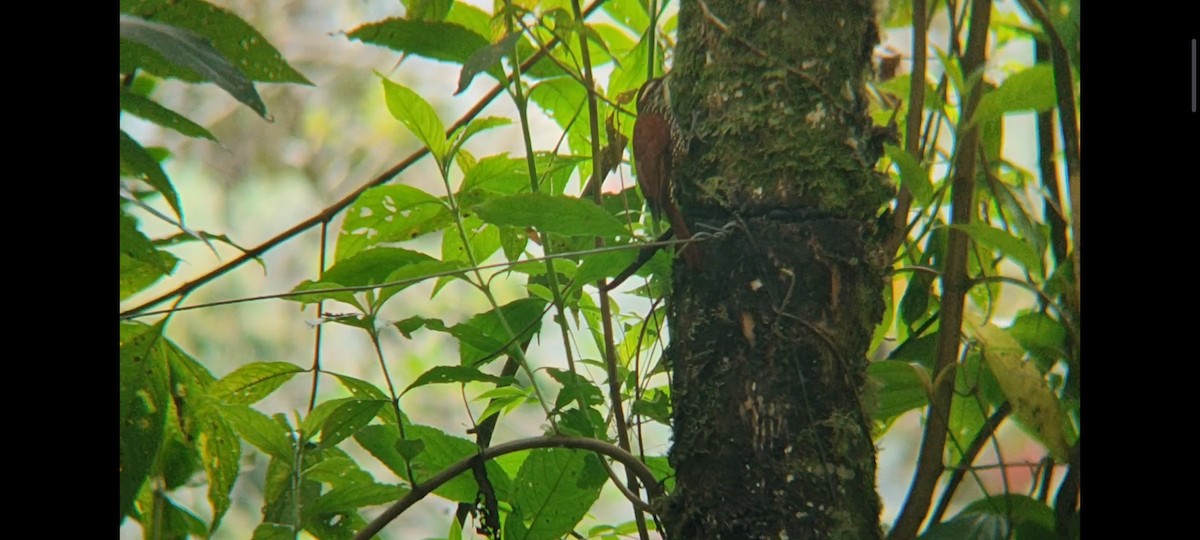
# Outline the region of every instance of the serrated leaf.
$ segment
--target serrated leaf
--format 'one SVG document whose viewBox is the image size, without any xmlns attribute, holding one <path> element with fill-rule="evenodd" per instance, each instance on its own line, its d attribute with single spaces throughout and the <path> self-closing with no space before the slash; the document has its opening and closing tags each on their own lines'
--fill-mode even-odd
<svg viewBox="0 0 1200 540">
<path fill-rule="evenodd" d="M 351 436 L 371 421 L 381 407 L 389 402 L 385 400 L 349 400 L 336 408 L 324 423 L 321 432 L 320 448 L 327 448 L 335 445 Z"/>
<path fill-rule="evenodd" d="M 338 240 L 335 257 L 335 261 L 342 261 L 379 244 L 406 241 L 440 229 L 452 223 L 452 217 L 446 205 L 439 199 L 419 189 L 400 184 L 374 187 L 361 194 L 347 211 Z"/>
<path fill-rule="evenodd" d="M 162 169 L 158 161 L 147 152 L 145 148 L 121 129 L 120 134 L 120 163 L 121 169 L 131 176 L 145 182 L 162 195 L 182 222 L 182 212 L 178 196 L 171 182 Z"/>
<path fill-rule="evenodd" d="M 169 369 L 165 357 L 159 351 L 162 327 L 123 322 L 120 326 L 120 490 L 120 514 L 123 521 L 149 474 L 164 441 L 165 425 L 170 397 L 169 386 Z"/>
<path fill-rule="evenodd" d="M 597 500 L 601 488 L 608 478 L 602 465 L 593 453 L 576 450 L 554 448 L 532 450 L 522 465 L 514 483 L 512 503 L 515 511 L 531 520 L 530 526 L 521 538 L 525 540 L 549 540 L 559 538 L 569 533 Z"/>
<path fill-rule="evenodd" d="M 163 127 L 174 130 L 186 136 L 209 139 L 215 142 L 216 138 L 204 127 L 148 98 L 131 92 L 122 88 L 120 95 L 120 109 L 128 112 Z"/>
<path fill-rule="evenodd" d="M 536 227 L 539 231 L 570 236 L 604 236 L 609 237 L 628 236 L 628 231 L 622 223 L 593 203 L 566 196 L 555 196 L 538 193 L 526 193 L 493 199 L 474 207 L 481 218 L 490 223 L 522 227 Z"/>
<path fill-rule="evenodd" d="M 263 399 L 297 374 L 307 370 L 293 364 L 285 362 L 257 362 L 243 366 L 215 383 L 210 389 L 210 393 L 214 398 L 230 404 L 251 404 Z"/>
<path fill-rule="evenodd" d="M 385 99 L 389 111 L 393 117 L 400 121 L 428 148 L 440 165 L 444 164 L 447 156 L 448 144 L 445 137 L 445 129 L 436 112 L 419 94 L 404 86 L 393 82 L 379 74 L 384 88 Z"/>
<path fill-rule="evenodd" d="M 992 227 L 986 224 L 976 223 L 965 225 L 952 225 L 967 233 L 979 244 L 989 249 L 994 249 L 1007 256 L 1040 279 L 1044 274 L 1042 257 L 1031 244 L 1018 238 L 1003 230 Z"/>
<path fill-rule="evenodd" d="M 396 501 L 408 493 L 409 489 L 399 485 L 379 484 L 369 484 L 343 488 L 335 488 L 324 494 L 308 505 L 303 511 L 314 516 L 332 512 L 338 512 L 357 509 L 366 506 L 371 506 L 385 504 Z"/>
<path fill-rule="evenodd" d="M 931 203 L 933 196 L 933 189 L 928 169 L 922 166 L 916 158 L 903 149 L 892 145 L 885 145 L 886 155 L 896 164 L 899 171 L 900 182 L 903 187 L 907 188 L 914 198 L 922 207 L 927 206 Z"/>
<path fill-rule="evenodd" d="M 327 458 L 305 470 L 302 475 L 305 479 L 328 484 L 333 488 L 341 488 L 359 485 L 366 485 L 374 483 L 373 479 L 370 474 L 364 471 L 351 458 L 337 457 Z"/>
<path fill-rule="evenodd" d="M 1063 430 L 1064 418 L 1060 404 L 1044 377 L 1032 363 L 1023 360 L 1024 352 L 1019 343 L 1001 328 L 988 324 L 975 328 L 975 336 L 983 347 L 983 356 L 989 369 L 1012 405 L 1013 413 L 1023 426 L 1047 448 L 1057 462 L 1066 462 L 1069 446 Z"/>
<path fill-rule="evenodd" d="M 290 433 L 278 423 L 269 417 L 245 405 L 225 405 L 220 407 L 220 413 L 245 440 L 262 451 L 286 464 L 292 464 L 294 457 L 294 449 Z"/>
<path fill-rule="evenodd" d="M 512 54 L 514 45 L 522 36 L 522 32 L 514 32 L 496 43 L 487 44 L 474 51 L 462 64 L 455 95 L 459 94 L 467 88 L 478 73 L 488 71 L 498 80 L 503 80 L 503 71 L 499 63 L 501 59 Z"/>
<path fill-rule="evenodd" d="M 487 374 L 474 367 L 464 366 L 435 366 L 421 375 L 401 393 L 406 393 L 410 390 L 422 386 L 432 384 L 464 383 L 469 382 L 489 382 L 499 385 L 515 384 L 515 379 L 511 377 L 503 377 Z"/>
<path fill-rule="evenodd" d="M 135 258 L 125 253 L 120 253 L 119 278 L 120 299 L 124 300 L 144 290 L 172 271 L 177 265 L 179 261 L 175 256 L 165 251 L 155 251 L 154 255 L 158 257 L 158 264 L 152 264 Z M 166 273 L 161 270 L 164 266 L 169 269 Z"/>
<path fill-rule="evenodd" d="M 1055 85 L 1052 67 L 1048 64 L 1039 64 L 1011 75 L 995 90 L 987 93 L 983 96 L 971 120 L 972 124 L 978 124 L 999 118 L 1008 112 L 1031 111 L 1045 111 L 1055 107 Z"/>
<path fill-rule="evenodd" d="M 252 82 L 237 66 L 232 63 L 206 39 L 188 30 L 170 25 L 155 22 L 131 15 L 120 14 L 120 37 L 148 47 L 176 66 L 189 70 L 205 80 L 211 81 L 264 118 L 268 117 L 266 107 L 257 93 Z"/>
</svg>

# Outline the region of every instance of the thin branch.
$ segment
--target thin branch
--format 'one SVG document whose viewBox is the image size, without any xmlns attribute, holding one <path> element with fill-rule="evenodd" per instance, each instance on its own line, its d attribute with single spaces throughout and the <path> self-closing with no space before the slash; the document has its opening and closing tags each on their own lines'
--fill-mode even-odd
<svg viewBox="0 0 1200 540">
<path fill-rule="evenodd" d="M 621 380 L 618 374 L 610 298 L 605 288 L 605 279 L 601 278 L 597 283 L 605 349 L 604 353 L 612 411 L 619 445 L 622 450 L 629 452 L 631 448 L 620 388 Z M 600 142 L 600 122 L 595 87 L 595 82 L 590 55 L 590 49 L 584 29 L 580 28 L 576 30 L 583 62 L 585 88 L 587 93 L 588 116 L 592 155 L 593 176 L 599 179 L 603 177 Z M 634 504 L 634 519 L 641 540 L 649 539 L 644 513 L 639 506 Z M 627 465 L 626 470 L 627 487 L 635 497 L 640 488 L 634 471 Z M 584 17 L 579 0 L 570 0 L 575 20 L 582 25 Z M 603 205 L 600 190 L 594 190 L 593 199 L 598 206 Z M 597 249 L 604 246 L 604 239 L 598 236 L 595 241 Z"/>
<path fill-rule="evenodd" d="M 315 407 L 321 368 L 320 357 L 323 332 L 323 325 L 317 325 L 315 330 L 312 371 L 313 377 L 308 407 L 309 414 Z M 327 236 L 329 224 L 326 222 L 321 224 L 321 234 L 318 259 L 318 270 L 317 275 L 319 283 L 324 274 L 326 263 L 326 254 Z M 323 314 L 324 298 L 317 303 L 316 314 L 318 318 Z"/>
<path fill-rule="evenodd" d="M 945 447 L 949 413 L 953 394 L 953 379 L 949 377 L 950 383 L 935 384 L 913 482 L 904 505 L 889 536 L 889 540 L 906 540 L 915 538 L 928 512 L 933 492 L 944 469 L 943 452 Z M 942 277 L 943 297 L 933 373 L 936 380 L 955 365 L 958 354 L 965 299 L 968 286 L 967 261 L 969 238 L 959 227 L 949 231 L 945 270 Z M 952 224 L 968 225 L 975 213 L 974 197 L 975 169 L 979 144 L 979 128 L 973 125 L 959 132 L 952 192 Z M 981 72 L 985 64 L 991 9 L 991 0 L 972 0 L 971 17 L 966 51 L 962 60 L 964 76 Z M 962 119 L 971 119 L 982 96 L 983 84 L 975 84 L 964 105 Z"/>
<path fill-rule="evenodd" d="M 282 243 L 318 224 L 329 221 L 341 211 L 355 202 L 362 193 L 371 188 L 384 184 L 395 177 L 429 153 L 428 148 L 422 148 L 344 197 L 315 215 L 258 245 L 247 250 L 240 256 L 199 277 L 185 283 L 170 291 L 130 309 L 121 312 L 121 320 L 127 319 L 131 315 L 138 314 L 169 299 L 186 294 L 240 266 L 247 261 L 258 257 Z M 502 92 L 511 81 L 507 80 L 495 86 L 461 117 L 447 128 L 445 135 L 448 137 L 472 120 Z M 521 65 L 526 70 L 548 53 L 551 47 L 555 46 L 560 42 L 557 38 L 550 41 L 545 48 L 540 49 Z M 585 16 L 589 15 L 601 6 L 605 0 L 598 0 L 583 12 Z"/>
<path fill-rule="evenodd" d="M 559 436 L 523 439 L 494 446 L 483 450 L 478 454 L 463 459 L 440 472 L 421 484 L 414 484 L 412 490 L 400 500 L 395 503 L 355 535 L 354 540 L 367 540 L 371 538 L 410 507 L 430 493 L 475 465 L 514 452 L 542 448 L 566 448 L 586 450 L 609 457 L 623 464 L 642 480 L 652 501 L 662 497 L 664 493 L 652 471 L 634 456 L 620 448 L 599 440 L 587 438 Z"/>
<path fill-rule="evenodd" d="M 916 159 L 921 159 L 920 140 L 921 127 L 924 108 L 927 62 L 926 0 L 913 0 L 912 17 L 913 25 L 913 39 L 912 50 L 913 60 L 910 78 L 910 91 L 905 130 L 905 150 Z M 895 212 L 892 217 L 894 230 L 885 248 L 889 254 L 894 254 L 908 233 L 907 216 L 913 200 L 913 194 L 906 188 L 901 186 L 897 198 Z"/>
</svg>

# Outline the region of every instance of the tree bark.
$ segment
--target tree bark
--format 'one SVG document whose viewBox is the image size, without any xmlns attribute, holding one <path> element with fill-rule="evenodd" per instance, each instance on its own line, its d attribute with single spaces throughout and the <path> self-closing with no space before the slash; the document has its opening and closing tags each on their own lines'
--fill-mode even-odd
<svg viewBox="0 0 1200 540">
<path fill-rule="evenodd" d="M 664 524 L 671 537 L 685 539 L 880 538 L 880 501 L 875 489 L 875 449 L 862 400 L 870 339 L 882 315 L 883 272 L 890 258 L 880 247 L 888 221 L 878 215 L 895 190 L 873 166 L 882 149 L 882 132 L 870 124 L 865 83 L 878 33 L 871 2 L 859 0 L 792 1 L 747 3 L 728 0 L 682 1 L 676 57 L 670 80 L 674 112 L 690 139 L 688 155 L 674 172 L 678 198 L 693 233 L 731 225 L 727 233 L 697 245 L 706 260 L 701 271 L 691 271 L 677 258 L 670 307 L 672 343 L 667 355 L 672 364 L 674 445 L 670 456 L 676 472 L 676 490 L 664 509 Z"/>
</svg>

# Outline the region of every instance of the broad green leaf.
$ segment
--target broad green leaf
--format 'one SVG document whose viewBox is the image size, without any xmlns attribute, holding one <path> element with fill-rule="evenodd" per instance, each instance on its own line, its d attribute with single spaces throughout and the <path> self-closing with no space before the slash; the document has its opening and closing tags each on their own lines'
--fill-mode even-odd
<svg viewBox="0 0 1200 540">
<path fill-rule="evenodd" d="M 282 56 L 256 29 L 233 13 L 200 0 L 122 0 L 120 4 L 121 12 L 193 32 L 208 40 L 224 57 L 230 59 L 242 73 L 254 81 L 288 83 L 312 84 L 285 61 Z M 131 73 L 135 66 L 163 76 L 195 82 L 202 80 L 194 71 L 179 68 L 158 58 L 156 62 L 144 64 L 128 64 L 124 49 L 122 50 L 121 73 Z"/>
<path fill-rule="evenodd" d="M 575 276 L 575 287 L 579 288 L 587 284 L 593 284 L 602 278 L 613 277 L 619 274 L 635 261 L 638 255 L 638 250 L 632 249 L 600 252 L 584 256 L 578 271 Z"/>
<path fill-rule="evenodd" d="M 646 4 L 638 0 L 608 0 L 602 6 L 603 11 L 608 14 L 617 22 L 623 25 L 628 29 L 637 32 L 644 32 L 650 26 L 650 20 L 647 10 Z M 660 7 L 664 4 L 659 3 Z"/>
<path fill-rule="evenodd" d="M 361 311 L 366 311 L 351 291 L 341 290 L 348 286 L 330 281 L 316 281 L 306 280 L 298 285 L 289 292 L 293 294 L 284 298 L 287 300 L 297 302 L 304 306 L 317 303 L 323 300 L 334 300 L 354 306 Z"/>
<path fill-rule="evenodd" d="M 664 490 L 669 493 L 674 491 L 675 472 L 666 456 L 646 456 L 644 462 L 663 486 Z"/>
<path fill-rule="evenodd" d="M 892 145 L 885 145 L 885 151 L 888 156 L 898 166 L 901 185 L 909 190 L 913 195 L 915 200 L 922 206 L 927 206 L 931 203 L 933 196 L 933 189 L 928 168 L 922 166 L 916 158 L 903 149 Z"/>
<path fill-rule="evenodd" d="M 452 223 L 452 217 L 444 202 L 421 190 L 403 184 L 392 184 L 372 188 L 363 193 L 347 211 L 338 240 L 335 257 L 335 261 L 342 261 L 378 244 L 407 241 L 442 228 Z"/>
<path fill-rule="evenodd" d="M 1008 331 L 1021 345 L 1024 349 L 1039 359 L 1039 370 L 1048 371 L 1052 366 L 1054 361 L 1065 357 L 1066 353 L 1067 334 L 1065 328 L 1060 321 L 1054 319 L 1043 313 L 1032 312 L 1018 315 Z"/>
<path fill-rule="evenodd" d="M 1009 112 L 1032 111 L 1044 111 L 1053 108 L 1055 104 L 1055 86 L 1052 68 L 1049 64 L 1040 64 L 1011 75 L 994 91 L 986 93 L 982 98 L 971 121 L 975 124 L 997 119 Z"/>
<path fill-rule="evenodd" d="M 461 236 L 455 231 L 443 235 L 442 242 L 442 259 L 446 261 L 459 261 L 466 267 L 472 259 L 480 265 L 500 249 L 499 227 L 485 223 L 473 216 L 463 218 L 463 224 L 471 248 L 470 258 L 464 248 Z"/>
<path fill-rule="evenodd" d="M 575 80 L 568 78 L 559 78 L 541 82 L 533 86 L 529 93 L 529 98 L 562 128 L 572 127 L 574 119 L 578 116 L 585 106 L 586 92 Z"/>
<path fill-rule="evenodd" d="M 462 64 L 477 50 L 488 45 L 489 41 L 483 36 L 457 23 L 389 18 L 382 21 L 365 24 L 347 33 L 348 38 L 406 53 L 441 61 Z"/>
<path fill-rule="evenodd" d="M 341 259 L 326 272 L 323 279 L 329 280 L 349 286 L 358 286 L 384 283 L 390 275 L 398 269 L 411 264 L 430 262 L 436 260 L 422 253 L 401 248 L 384 248 L 380 247 L 359 253 L 351 257 Z"/>
<path fill-rule="evenodd" d="M 401 0 L 406 8 L 406 15 L 409 20 L 426 21 L 439 21 L 445 19 L 453 3 L 453 0 Z"/>
<path fill-rule="evenodd" d="M 519 32 L 514 32 L 498 42 L 486 45 L 473 52 L 462 64 L 455 95 L 460 94 L 469 86 L 477 74 L 481 72 L 488 72 L 498 80 L 504 80 L 504 72 L 500 63 L 501 59 L 512 54 L 515 43 L 524 35 Z"/>
<path fill-rule="evenodd" d="M 975 392 L 979 387 L 980 381 L 984 368 L 977 353 L 971 352 L 954 372 L 955 381 L 948 421 L 948 434 L 953 437 L 947 441 L 947 445 L 949 462 L 963 466 L 970 465 L 961 461 L 966 457 L 962 453 L 968 443 L 978 436 L 986 420 L 986 413 Z"/>
<path fill-rule="evenodd" d="M 355 510 L 361 507 L 379 505 L 394 502 L 408 493 L 409 489 L 399 485 L 379 484 L 367 484 L 341 488 L 335 488 L 322 495 L 304 509 L 305 513 L 314 516 L 332 512 Z"/>
<path fill-rule="evenodd" d="M 460 356 L 461 366 L 477 366 L 501 353 L 505 344 L 514 344 L 519 345 L 540 331 L 540 325 L 547 303 L 541 299 L 525 298 L 501 306 L 500 310 L 508 324 L 508 328 L 519 335 L 516 340 L 509 334 L 495 309 L 475 316 L 466 322 L 451 329 L 451 333 L 457 337 L 476 335 L 487 337 L 485 342 L 460 342 Z M 486 344 L 483 348 L 477 346 Z"/>
<path fill-rule="evenodd" d="M 1008 523 L 1004 516 L 989 513 L 971 512 L 964 512 L 947 521 L 933 525 L 926 532 L 919 536 L 917 540 L 1010 540 Z"/>
<path fill-rule="evenodd" d="M 370 474 L 362 470 L 352 459 L 339 457 L 327 458 L 305 470 L 302 475 L 306 479 L 328 484 L 333 488 L 341 488 L 373 484 L 373 479 Z"/>
<path fill-rule="evenodd" d="M 595 204 L 572 197 L 527 193 L 493 199 L 475 207 L 480 217 L 490 223 L 523 227 L 535 227 L 540 231 L 568 236 L 597 236 L 616 237 L 629 235 L 624 225 Z"/>
<path fill-rule="evenodd" d="M 444 20 L 449 23 L 454 23 L 464 27 L 473 32 L 481 36 L 487 37 L 493 35 L 493 30 L 491 26 L 491 15 L 479 8 L 464 2 L 453 2 L 447 15 Z"/>
<path fill-rule="evenodd" d="M 267 523 L 265 522 L 258 525 L 254 530 L 251 540 L 296 540 L 296 532 L 292 526 L 278 523 Z"/>
<path fill-rule="evenodd" d="M 120 109 L 128 112 L 163 127 L 174 130 L 189 137 L 204 138 L 215 142 L 216 138 L 205 128 L 183 116 L 143 96 L 135 94 L 122 88 L 120 95 Z"/>
<path fill-rule="evenodd" d="M 121 300 L 125 300 L 152 285 L 175 268 L 179 261 L 174 255 L 165 251 L 155 251 L 153 255 L 158 258 L 158 264 L 152 264 L 135 258 L 125 253 L 120 253 L 120 271 L 119 275 L 120 295 Z M 169 268 L 168 272 L 161 271 L 163 266 Z"/>
<path fill-rule="evenodd" d="M 985 362 L 1012 405 L 1013 413 L 1023 426 L 1048 449 L 1055 460 L 1061 463 L 1066 461 L 1069 447 L 1063 428 L 1066 420 L 1058 400 L 1042 374 L 1033 363 L 1023 360 L 1024 351 L 1018 342 L 1001 328 L 988 324 L 974 329 L 976 339 L 982 344 Z"/>
<path fill-rule="evenodd" d="M 547 368 L 547 372 L 563 386 L 555 402 L 555 409 L 560 410 L 572 403 L 582 400 L 584 407 L 602 404 L 604 400 L 604 393 L 593 383 L 579 374 L 556 368 Z"/>
<path fill-rule="evenodd" d="M 182 221 L 182 212 L 178 196 L 171 182 L 162 169 L 158 161 L 130 136 L 124 131 L 120 130 L 120 165 L 123 172 L 131 177 L 144 181 L 161 194 L 174 211 L 177 217 Z"/>
<path fill-rule="evenodd" d="M 962 510 L 964 514 L 972 512 L 988 513 L 1011 518 L 1011 525 L 1020 525 L 1027 522 L 1035 523 L 1054 530 L 1055 522 L 1054 510 L 1044 503 L 1028 496 L 1016 494 L 1007 494 L 978 499 Z"/>
<path fill-rule="evenodd" d="M 409 424 L 405 429 L 406 439 L 411 441 L 420 440 L 425 448 L 411 460 L 412 467 L 419 483 L 457 462 L 478 452 L 478 448 L 473 442 L 446 434 L 434 428 Z M 405 459 L 396 449 L 396 444 L 400 439 L 396 426 L 370 425 L 361 430 L 354 436 L 357 442 L 401 478 L 406 478 Z M 468 470 L 434 491 L 439 496 L 457 502 L 474 502 L 478 489 L 472 473 Z M 485 467 L 499 499 L 505 500 L 511 491 L 511 480 L 497 464 L 489 461 Z"/>
<path fill-rule="evenodd" d="M 269 417 L 245 405 L 225 405 L 220 408 L 221 414 L 245 440 L 267 454 L 286 464 L 291 464 L 294 459 L 294 447 L 290 433 L 278 423 Z"/>
<path fill-rule="evenodd" d="M 515 380 L 511 377 L 502 377 L 484 373 L 476 368 L 467 366 L 435 366 L 421 375 L 401 393 L 406 393 L 410 390 L 418 387 L 433 384 L 463 383 L 470 382 L 489 382 L 499 385 L 515 384 Z"/>
<path fill-rule="evenodd" d="M 216 407 L 209 406 L 202 409 L 199 413 L 196 421 L 198 430 L 197 446 L 199 447 L 209 485 L 208 492 L 208 499 L 213 509 L 214 517 L 212 529 L 215 530 L 231 504 L 230 495 L 239 472 L 241 452 L 240 440 L 231 424 L 222 416 Z"/>
<path fill-rule="evenodd" d="M 189 510 L 176 504 L 174 500 L 164 494 L 159 497 L 149 496 L 145 508 L 150 511 L 143 511 L 139 520 L 144 531 L 154 531 L 160 534 L 162 538 L 170 538 L 207 537 L 209 530 L 208 526 L 198 517 Z M 154 504 L 159 506 L 156 508 L 149 508 Z"/>
<path fill-rule="evenodd" d="M 293 364 L 285 362 L 257 362 L 243 366 L 215 383 L 210 389 L 210 393 L 214 398 L 229 404 L 251 404 L 263 399 L 297 374 L 307 370 Z"/>
<path fill-rule="evenodd" d="M 1041 256 L 1030 243 L 1016 237 L 1005 231 L 980 223 L 952 226 L 967 233 L 978 243 L 986 248 L 998 251 L 1007 256 L 1040 279 L 1044 274 L 1043 262 Z"/>
<path fill-rule="evenodd" d="M 460 194 L 478 190 L 501 195 L 509 195 L 530 191 L 530 179 L 526 160 L 508 157 L 506 153 L 481 158 L 465 175 L 459 191 Z"/>
<path fill-rule="evenodd" d="M 516 512 L 532 521 L 529 527 L 520 538 L 524 540 L 549 540 L 559 538 L 569 533 L 597 500 L 601 488 L 608 478 L 602 465 L 594 454 L 578 450 L 553 448 L 532 450 L 522 465 L 514 484 L 512 503 Z"/>
<path fill-rule="evenodd" d="M 392 116 L 403 123 L 430 151 L 440 166 L 446 162 L 448 143 L 445 137 L 445 129 L 436 112 L 419 94 L 404 86 L 393 82 L 379 74 L 383 84 L 385 97 L 388 109 Z"/>
<path fill-rule="evenodd" d="M 887 360 L 879 362 L 872 362 L 868 367 L 868 375 L 874 386 L 877 402 L 872 414 L 873 418 L 882 422 L 887 422 L 905 412 L 928 405 L 928 397 L 931 383 L 924 369 L 904 361 Z"/>
<path fill-rule="evenodd" d="M 512 120 L 508 118 L 502 117 L 489 116 L 489 117 L 475 119 L 469 122 L 465 128 L 458 132 L 454 138 L 456 150 L 468 141 L 475 135 L 484 131 L 506 126 L 512 124 Z"/>
<path fill-rule="evenodd" d="M 142 485 L 146 480 L 163 443 L 165 423 L 170 396 L 168 363 L 160 350 L 162 325 L 150 326 L 134 323 L 121 323 L 120 328 L 120 491 L 121 521 L 129 511 Z"/>
<path fill-rule="evenodd" d="M 334 446 L 349 437 L 368 424 L 376 415 L 380 408 L 389 402 L 384 400 L 348 400 L 334 409 L 322 426 L 320 447 L 325 448 Z"/>
<path fill-rule="evenodd" d="M 924 272 L 915 272 L 911 277 L 902 296 L 899 308 L 901 319 L 910 329 L 928 314 L 934 276 Z"/>
<path fill-rule="evenodd" d="M 173 267 L 165 264 L 154 245 L 147 236 L 138 230 L 138 221 L 121 207 L 120 214 L 119 245 L 120 253 L 138 262 L 149 266 L 162 274 L 169 273 Z"/>
<path fill-rule="evenodd" d="M 190 72 L 201 79 L 211 81 L 264 118 L 268 117 L 266 107 L 257 93 L 251 80 L 235 65 L 226 58 L 206 39 L 188 30 L 167 24 L 155 22 L 131 15 L 120 14 L 120 34 L 121 38 L 147 47 L 177 67 Z M 150 71 L 154 71 L 154 61 L 145 52 L 134 49 L 129 55 L 141 54 L 141 59 L 129 61 Z M 122 43 L 122 51 L 131 46 Z M 163 77 L 171 74 L 159 72 Z M 123 60 L 127 54 L 122 54 Z"/>
</svg>

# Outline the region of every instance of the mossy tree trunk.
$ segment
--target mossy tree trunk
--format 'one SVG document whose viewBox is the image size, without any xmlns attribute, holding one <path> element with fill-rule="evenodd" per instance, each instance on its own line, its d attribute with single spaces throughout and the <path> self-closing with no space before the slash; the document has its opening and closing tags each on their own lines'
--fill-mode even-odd
<svg viewBox="0 0 1200 540">
<path fill-rule="evenodd" d="M 705 267 L 696 273 L 677 259 L 671 301 L 674 445 L 671 453 L 678 488 L 663 514 L 670 537 L 681 539 L 880 538 L 880 503 L 875 488 L 875 449 L 861 401 L 870 339 L 882 315 L 883 272 L 889 257 L 880 250 L 879 214 L 894 193 L 884 176 L 872 170 L 882 144 L 866 113 L 865 80 L 878 34 L 871 2 L 859 0 L 783 1 L 683 0 L 679 20 L 679 40 L 670 82 L 674 111 L 690 137 L 689 155 L 675 171 L 679 201 L 694 233 L 734 223 L 729 233 L 701 244 Z"/>
</svg>

